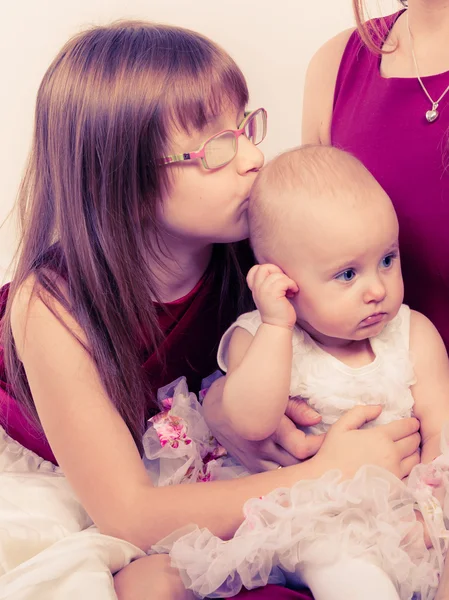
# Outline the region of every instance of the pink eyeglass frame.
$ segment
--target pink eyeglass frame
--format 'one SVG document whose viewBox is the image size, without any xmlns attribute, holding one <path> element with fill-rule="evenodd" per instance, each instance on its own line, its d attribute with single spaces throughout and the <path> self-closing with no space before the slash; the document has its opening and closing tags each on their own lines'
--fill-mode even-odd
<svg viewBox="0 0 449 600">
<path fill-rule="evenodd" d="M 207 169 L 223 167 L 234 159 L 237 153 L 238 147 L 238 138 L 244 134 L 247 122 L 260 111 L 264 117 L 264 127 L 265 131 L 264 136 L 261 141 L 265 138 L 266 133 L 267 111 L 263 108 L 259 108 L 252 111 L 248 111 L 244 113 L 244 118 L 238 130 L 230 130 L 226 129 L 215 134 L 202 143 L 197 151 L 190 152 L 172 155 L 160 158 L 158 162 L 162 165 L 170 164 L 192 160 L 201 159 L 204 168 Z M 236 150 L 234 156 L 228 161 L 216 167 L 209 167 L 206 162 L 205 155 L 205 146 L 213 139 L 225 133 L 231 133 L 235 136 L 236 142 Z"/>
</svg>

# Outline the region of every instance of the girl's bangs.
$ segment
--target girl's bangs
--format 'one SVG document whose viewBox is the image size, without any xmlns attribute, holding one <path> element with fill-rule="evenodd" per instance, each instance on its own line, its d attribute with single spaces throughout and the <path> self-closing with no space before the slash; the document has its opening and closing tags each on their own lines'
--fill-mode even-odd
<svg viewBox="0 0 449 600">
<path fill-rule="evenodd" d="M 177 86 L 168 86 L 163 109 L 165 122 L 170 124 L 180 130 L 190 135 L 193 131 L 201 131 L 213 120 L 229 110 L 242 110 L 246 107 L 249 97 L 246 81 L 240 69 L 229 59 L 228 64 L 219 63 L 210 65 L 205 69 L 197 73 L 177 77 Z"/>
</svg>

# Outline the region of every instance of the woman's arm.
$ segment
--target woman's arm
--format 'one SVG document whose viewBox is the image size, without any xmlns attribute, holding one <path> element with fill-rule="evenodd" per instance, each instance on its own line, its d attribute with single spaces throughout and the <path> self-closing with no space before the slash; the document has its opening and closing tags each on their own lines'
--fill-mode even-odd
<svg viewBox="0 0 449 600">
<path fill-rule="evenodd" d="M 343 468 L 345 475 L 351 476 L 358 467 L 366 463 L 378 464 L 401 476 L 405 476 L 416 461 L 415 452 L 418 446 L 417 420 L 411 419 L 364 431 L 352 431 L 379 414 L 379 408 L 371 407 L 352 411 L 331 430 L 319 455 L 303 464 L 236 480 L 183 486 L 181 503 L 179 487 L 153 488 L 131 435 L 102 386 L 90 356 L 39 298 L 32 294 L 32 285 L 23 288 L 13 301 L 12 326 L 17 350 L 25 368 L 34 400 L 49 442 L 66 476 L 84 507 L 102 532 L 127 540 L 142 548 L 146 549 L 176 529 L 193 522 L 224 538 L 232 536 L 242 519 L 242 505 L 250 497 L 263 495 L 277 487 L 290 486 L 297 480 L 319 477 L 330 468 Z M 70 329 L 82 337 L 78 324 L 57 304 L 55 309 Z"/>
<path fill-rule="evenodd" d="M 330 133 L 335 87 L 338 71 L 343 53 L 350 36 L 355 29 L 351 29 L 342 32 L 325 43 L 312 58 L 307 71 L 305 84 L 302 119 L 302 144 L 314 144 L 331 145 Z"/>
<path fill-rule="evenodd" d="M 417 382 L 412 388 L 412 393 L 415 401 L 414 414 L 420 420 L 422 441 L 421 462 L 426 463 L 430 462 L 440 454 L 440 441 L 442 425 L 449 420 L 449 361 L 445 346 L 436 328 L 427 317 L 415 311 L 411 311 L 410 330 L 410 350 L 413 360 Z"/>
</svg>

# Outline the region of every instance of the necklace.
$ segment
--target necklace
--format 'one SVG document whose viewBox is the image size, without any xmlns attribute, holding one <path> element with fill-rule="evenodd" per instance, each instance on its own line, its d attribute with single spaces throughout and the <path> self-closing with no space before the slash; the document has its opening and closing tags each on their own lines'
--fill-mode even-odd
<svg viewBox="0 0 449 600">
<path fill-rule="evenodd" d="M 426 112 L 425 116 L 427 121 L 430 123 L 434 122 L 439 116 L 438 108 L 439 104 L 443 98 L 449 91 L 449 86 L 446 88 L 439 98 L 435 101 L 433 99 L 430 95 L 423 82 L 420 76 L 416 57 L 414 49 L 413 36 L 410 29 L 408 15 L 408 10 L 407 13 L 407 26 L 411 51 L 416 73 L 417 78 L 422 89 L 429 100 L 432 106 L 432 108 Z"/>
</svg>

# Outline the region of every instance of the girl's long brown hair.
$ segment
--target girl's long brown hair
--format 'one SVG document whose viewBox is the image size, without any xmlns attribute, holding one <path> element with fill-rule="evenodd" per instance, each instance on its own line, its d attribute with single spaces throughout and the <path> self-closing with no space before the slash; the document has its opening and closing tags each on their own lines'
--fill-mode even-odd
<svg viewBox="0 0 449 600">
<path fill-rule="evenodd" d="M 220 48 L 203 36 L 180 28 L 130 21 L 92 29 L 76 36 L 65 45 L 46 72 L 38 92 L 32 149 L 18 199 L 22 229 L 22 238 L 17 267 L 11 286 L 2 333 L 7 373 L 17 399 L 38 423 L 38 417 L 22 366 L 16 354 L 10 324 L 11 301 L 19 288 L 32 273 L 36 279 L 35 291 L 55 314 L 55 299 L 76 319 L 87 337 L 86 347 L 95 362 L 103 384 L 140 448 L 145 410 L 152 398 L 151 385 L 143 376 L 139 362 L 141 348 L 157 349 L 161 334 L 152 298 L 158 298 L 150 263 L 160 256 L 156 209 L 163 190 L 169 189 L 168 170 L 157 166 L 157 158 L 170 153 L 169 139 L 175 128 L 185 131 L 198 130 L 227 106 L 243 107 L 247 103 L 248 93 L 244 77 L 232 59 Z M 219 247 L 215 254 L 222 272 L 224 300 L 238 296 L 239 270 L 232 247 Z M 65 281 L 64 292 L 58 283 L 62 276 Z"/>
<path fill-rule="evenodd" d="M 366 0 L 353 0 L 353 9 L 358 30 L 363 41 L 369 49 L 375 53 L 387 53 L 392 51 L 390 50 L 386 50 L 382 48 L 384 42 L 388 34 L 389 30 L 388 26 L 383 18 L 380 19 L 375 22 L 371 21 L 366 6 Z M 398 0 L 403 7 L 407 7 L 407 0 Z"/>
</svg>

